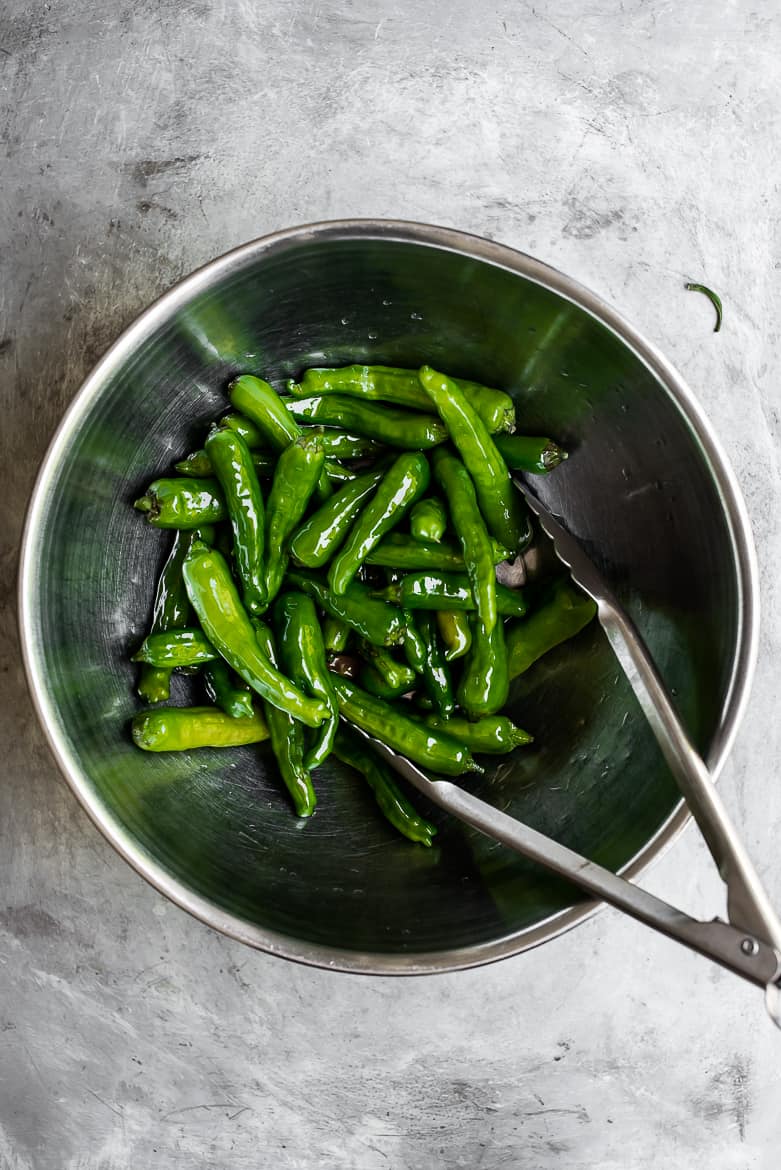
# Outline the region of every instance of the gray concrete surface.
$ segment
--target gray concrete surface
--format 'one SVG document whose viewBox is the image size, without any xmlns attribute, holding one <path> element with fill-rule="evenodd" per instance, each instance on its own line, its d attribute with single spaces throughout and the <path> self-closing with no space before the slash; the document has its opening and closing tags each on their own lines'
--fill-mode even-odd
<svg viewBox="0 0 781 1170">
<path fill-rule="evenodd" d="M 414 981 L 372 980 L 304 969 L 248 951 L 191 920 L 144 884 L 107 846 L 60 781 L 27 701 L 16 641 L 14 594 L 18 536 L 35 470 L 58 418 L 98 354 L 137 311 L 181 274 L 238 242 L 295 222 L 349 215 L 406 217 L 468 228 L 530 251 L 596 288 L 660 345 L 695 388 L 733 459 L 755 525 L 765 619 L 753 702 L 723 780 L 723 792 L 777 903 L 781 903 L 778 656 L 781 649 L 781 513 L 779 359 L 779 4 L 572 0 L 527 3 L 238 0 L 98 0 L 93 4 L 5 0 L 0 25 L 0 387 L 2 391 L 2 780 L 0 784 L 0 1166 L 5 1170 L 116 1170 L 127 1167 L 334 1167 L 399 1170 L 433 1167 L 765 1170 L 779 1164 L 779 1040 L 754 990 L 609 911 L 539 951 L 479 971 Z M 647 878 L 648 887 L 698 913 L 722 910 L 720 887 L 696 833 L 690 829 Z M 685 279 L 705 280 L 724 294 L 725 329 L 714 336 L 708 301 L 682 290 Z"/>
</svg>

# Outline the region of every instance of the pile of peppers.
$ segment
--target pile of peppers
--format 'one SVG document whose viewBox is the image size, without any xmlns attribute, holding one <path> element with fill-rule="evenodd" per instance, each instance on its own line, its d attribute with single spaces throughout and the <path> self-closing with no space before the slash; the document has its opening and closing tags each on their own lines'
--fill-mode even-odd
<svg viewBox="0 0 781 1170">
<path fill-rule="evenodd" d="M 137 692 L 150 705 L 133 719 L 132 736 L 141 749 L 160 752 L 269 742 L 296 814 L 308 818 L 317 806 L 313 775 L 331 753 L 363 776 L 387 820 L 408 839 L 430 846 L 436 828 L 415 810 L 389 770 L 350 725 L 375 736 L 432 773 L 450 777 L 481 770 L 472 753 L 506 754 L 532 740 L 503 713 L 512 679 L 591 621 L 596 607 L 565 578 L 554 580 L 528 614 L 525 595 L 497 583 L 496 566 L 526 549 L 534 534 L 522 498 L 511 482 L 510 469 L 546 475 L 567 456 L 550 438 L 515 435 L 515 406 L 507 393 L 423 367 L 419 370 L 355 365 L 337 369 L 309 369 L 282 394 L 258 376 L 242 375 L 229 384 L 230 411 L 211 428 L 202 448 L 176 463 L 176 475 L 154 481 L 134 506 L 156 527 L 173 530 L 173 543 L 157 584 L 149 632 L 133 659 L 142 664 Z M 157 706 L 169 700 L 172 671 L 199 672 L 205 703 L 196 707 Z"/>
</svg>

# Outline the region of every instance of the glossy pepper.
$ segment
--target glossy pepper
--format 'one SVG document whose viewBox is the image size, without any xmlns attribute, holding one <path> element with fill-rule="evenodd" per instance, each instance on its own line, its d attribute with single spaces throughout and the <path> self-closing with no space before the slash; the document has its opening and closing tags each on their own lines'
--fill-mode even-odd
<svg viewBox="0 0 781 1170">
<path fill-rule="evenodd" d="M 149 485 L 145 494 L 134 502 L 134 507 L 145 514 L 149 523 L 158 528 L 179 529 L 193 529 L 205 524 L 211 524 L 225 518 L 226 510 L 222 494 L 214 480 L 186 478 L 160 478 Z"/>
<path fill-rule="evenodd" d="M 464 574 L 407 573 L 398 585 L 391 585 L 376 592 L 377 596 L 408 609 L 432 610 L 445 609 L 468 611 L 476 609 L 476 604 L 469 578 Z M 526 602 L 520 589 L 512 589 L 497 583 L 496 588 L 497 613 L 503 616 L 523 617 L 526 612 Z"/>
<path fill-rule="evenodd" d="M 375 492 L 367 502 L 348 534 L 344 544 L 332 563 L 328 575 L 330 589 L 338 595 L 343 593 L 372 549 L 402 518 L 410 507 L 428 487 L 430 474 L 428 462 L 424 454 L 408 452 L 399 456 L 385 473 Z"/>
<path fill-rule="evenodd" d="M 597 608 L 593 600 L 578 590 L 568 578 L 560 578 L 552 587 L 548 596 L 534 612 L 521 623 L 510 623 L 507 632 L 508 667 L 510 678 L 514 678 L 526 671 L 540 657 L 556 646 L 579 633 L 595 616 Z"/>
<path fill-rule="evenodd" d="M 266 585 L 264 577 L 264 530 L 265 516 L 263 498 L 248 446 L 238 433 L 229 429 L 216 429 L 206 438 L 205 449 L 221 487 L 232 529 L 234 561 L 242 587 L 244 606 L 254 615 L 263 611 L 266 601 Z"/>
<path fill-rule="evenodd" d="M 384 647 L 378 647 L 362 638 L 358 645 L 358 651 L 365 660 L 382 679 L 387 689 L 387 694 L 402 694 L 415 684 L 416 674 L 413 668 L 395 659 L 390 651 Z"/>
<path fill-rule="evenodd" d="M 454 661 L 464 656 L 468 651 L 471 645 L 472 636 L 469 618 L 465 612 L 456 610 L 437 610 L 436 617 L 439 633 L 445 649 L 444 656 L 446 662 Z"/>
<path fill-rule="evenodd" d="M 472 646 L 464 661 L 463 671 L 458 690 L 458 702 L 468 717 L 474 719 L 494 714 L 505 705 L 509 692 L 509 678 L 505 635 L 502 621 L 498 621 L 493 630 L 489 633 L 478 616 L 474 621 Z"/>
<path fill-rule="evenodd" d="M 347 431 L 337 428 L 323 426 L 303 427 L 303 433 L 308 436 L 317 437 L 327 457 L 338 459 L 352 460 L 373 458 L 381 452 L 381 446 L 366 436 L 352 434 Z"/>
<path fill-rule="evenodd" d="M 269 383 L 251 375 L 242 375 L 229 385 L 230 400 L 237 410 L 250 419 L 269 443 L 277 450 L 284 450 L 302 436 L 302 430 L 287 409 L 284 402 Z M 325 499 L 331 495 L 331 489 L 325 472 L 322 467 L 317 489 L 319 497 Z"/>
<path fill-rule="evenodd" d="M 463 572 L 465 568 L 462 550 L 451 544 L 422 542 L 399 533 L 391 532 L 370 553 L 366 559 L 366 564 L 387 567 L 401 571 L 419 571 L 428 570 L 436 572 L 449 571 Z M 507 559 L 511 553 L 494 541 L 490 541 L 492 564 L 498 564 Z"/>
<path fill-rule="evenodd" d="M 459 775 L 469 771 L 482 771 L 467 749 L 445 734 L 426 727 L 380 699 L 372 696 L 347 679 L 335 676 L 334 684 L 343 716 L 362 730 L 379 739 L 414 762 L 435 772 L 448 775 Z"/>
<path fill-rule="evenodd" d="M 528 540 L 530 527 L 520 495 L 513 484 L 507 468 L 489 432 L 463 393 L 450 379 L 427 366 L 423 366 L 419 373 L 422 386 L 429 395 L 448 431 L 473 481 L 481 512 L 492 535 L 515 553 Z"/>
<path fill-rule="evenodd" d="M 437 634 L 436 617 L 429 613 L 421 613 L 416 621 L 426 649 L 423 677 L 425 688 L 439 715 L 445 718 L 452 714 L 455 706 L 452 681 Z"/>
<path fill-rule="evenodd" d="M 280 455 L 268 499 L 266 533 L 266 590 L 268 601 L 272 600 L 281 586 L 288 561 L 290 540 L 303 515 L 320 478 L 324 460 L 323 452 L 316 438 L 301 437 L 287 447 Z"/>
<path fill-rule="evenodd" d="M 309 726 L 317 727 L 329 713 L 323 702 L 305 694 L 281 674 L 260 651 L 251 621 L 241 603 L 228 566 L 221 554 L 196 541 L 184 563 L 183 572 L 189 599 L 211 643 L 234 670 L 265 700 Z"/>
<path fill-rule="evenodd" d="M 344 539 L 351 525 L 382 478 L 382 471 L 371 471 L 357 477 L 338 491 L 315 512 L 294 534 L 290 543 L 290 553 L 294 561 L 310 568 L 318 568 L 327 563 Z"/>
<path fill-rule="evenodd" d="M 157 667 L 172 669 L 198 665 L 216 658 L 218 653 L 203 632 L 196 628 L 179 628 L 151 634 L 146 637 L 138 650 L 132 657 L 131 661 L 147 663 Z"/>
<path fill-rule="evenodd" d="M 283 710 L 264 702 L 264 712 L 269 731 L 272 749 L 283 781 L 292 799 L 297 817 L 310 817 L 314 811 L 317 802 L 310 774 L 304 762 L 305 740 L 303 726 Z M 275 644 L 271 631 L 263 622 L 255 619 L 253 624 L 261 653 L 276 666 Z"/>
<path fill-rule="evenodd" d="M 389 769 L 369 747 L 364 747 L 355 735 L 343 730 L 337 736 L 334 753 L 339 760 L 362 774 L 372 791 L 379 809 L 394 828 L 411 841 L 430 847 L 437 828 L 419 815 L 398 786 Z"/>
<path fill-rule="evenodd" d="M 491 715 L 472 721 L 456 715 L 446 719 L 434 713 L 425 716 L 425 723 L 429 726 L 444 732 L 465 745 L 473 752 L 493 754 L 506 754 L 518 746 L 523 746 L 532 742 L 533 738 L 529 733 L 516 726 L 508 717 L 501 715 Z"/>
<path fill-rule="evenodd" d="M 534 474 L 547 474 L 569 457 L 568 453 L 550 438 L 513 435 L 515 436 L 495 436 L 494 441 L 499 452 L 508 468 Z"/>
<path fill-rule="evenodd" d="M 222 659 L 215 659 L 205 665 L 203 672 L 204 688 L 210 700 L 232 718 L 252 718 L 253 713 L 252 694 L 249 688 L 243 683 L 239 686 L 234 684 L 229 667 Z"/>
<path fill-rule="evenodd" d="M 417 626 L 413 612 L 409 610 L 402 610 L 405 632 L 403 645 L 407 660 L 411 668 L 418 674 L 423 674 L 426 668 L 426 648 L 425 643 Z"/>
<path fill-rule="evenodd" d="M 359 582 L 352 581 L 343 595 L 335 595 L 323 580 L 303 572 L 290 572 L 287 579 L 293 586 L 307 594 L 328 614 L 343 621 L 360 635 L 377 646 L 400 644 L 405 636 L 404 621 L 398 608 L 372 597 L 370 590 Z"/>
<path fill-rule="evenodd" d="M 214 468 L 206 450 L 201 449 L 193 452 L 175 464 L 176 470 L 181 474 L 192 477 L 206 478 L 214 476 Z M 264 451 L 250 450 L 250 456 L 252 465 L 257 476 L 261 478 L 268 478 L 272 473 L 277 461 L 276 454 Z"/>
<path fill-rule="evenodd" d="M 351 632 L 351 627 L 341 619 L 328 615 L 322 625 L 325 650 L 335 654 L 342 654 L 347 646 Z"/>
<path fill-rule="evenodd" d="M 296 685 L 322 700 L 329 710 L 329 717 L 317 732 L 315 741 L 304 756 L 304 766 L 308 771 L 321 765 L 331 752 L 338 725 L 338 703 L 327 664 L 321 628 L 313 602 L 309 597 L 299 592 L 289 592 L 278 596 L 274 606 L 274 619 L 280 648 L 279 652 L 281 664 L 287 674 Z"/>
<path fill-rule="evenodd" d="M 443 449 L 433 453 L 432 460 L 433 469 L 448 502 L 452 523 L 460 541 L 465 567 L 470 581 L 478 612 L 486 629 L 490 632 L 497 622 L 496 582 L 494 568 L 493 545 L 478 506 L 474 485 L 463 463 L 449 451 Z"/>
<path fill-rule="evenodd" d="M 215 748 L 238 746 L 261 742 L 269 738 L 269 730 L 265 721 L 255 710 L 250 717 L 233 718 L 215 707 L 166 707 L 140 711 L 132 720 L 132 736 L 136 745 L 143 750 L 155 752 L 179 751 L 210 747 Z"/>
<path fill-rule="evenodd" d="M 305 372 L 299 384 L 292 380 L 286 384 L 290 393 L 299 397 L 337 392 L 370 401 L 382 401 L 427 412 L 430 408 L 425 392 L 421 389 L 417 370 L 382 366 L 353 365 L 336 369 L 312 368 Z M 513 431 L 515 426 L 515 411 L 513 401 L 506 393 L 464 379 L 452 379 L 469 398 L 490 431 Z"/>
<path fill-rule="evenodd" d="M 422 543 L 439 543 L 444 535 L 447 525 L 447 515 L 443 504 L 433 496 L 419 501 L 412 508 L 410 514 L 410 532 L 415 540 Z"/>
<path fill-rule="evenodd" d="M 340 427 L 393 447 L 414 450 L 424 450 L 444 441 L 447 437 L 446 428 L 432 413 L 424 414 L 401 410 L 393 410 L 368 402 L 362 402 L 346 396 L 335 395 L 286 400 L 288 409 L 298 422 L 317 423 Z"/>
<path fill-rule="evenodd" d="M 159 576 L 154 599 L 150 633 L 158 633 L 187 626 L 190 608 L 182 576 L 182 566 L 194 536 L 198 534 L 204 540 L 213 539 L 213 533 L 210 528 L 206 533 L 201 530 L 176 530 L 174 534 L 171 549 Z M 147 702 L 154 703 L 168 700 L 170 693 L 170 669 L 142 664 L 137 690 L 139 696 Z"/>
</svg>

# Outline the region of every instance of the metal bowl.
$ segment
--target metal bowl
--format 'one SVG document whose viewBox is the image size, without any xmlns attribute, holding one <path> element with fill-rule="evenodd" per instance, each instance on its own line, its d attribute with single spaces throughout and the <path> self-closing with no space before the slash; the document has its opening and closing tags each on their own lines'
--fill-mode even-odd
<svg viewBox="0 0 781 1170">
<path fill-rule="evenodd" d="M 732 741 L 747 695 L 755 653 L 758 585 L 749 527 L 734 476 L 689 390 L 660 354 L 603 302 L 562 274 L 509 248 L 450 230 L 388 221 L 343 221 L 292 229 L 242 246 L 187 277 L 144 313 L 111 348 L 79 391 L 48 452 L 30 505 L 21 568 L 21 627 L 30 686 L 52 749 L 72 788 L 99 828 L 135 869 L 178 904 L 220 931 L 267 951 L 322 966 L 373 973 L 440 971 L 484 963 L 546 941 L 594 911 L 571 887 L 468 829 L 430 813 L 441 827 L 432 850 L 410 845 L 385 825 L 361 781 L 334 761 L 318 772 L 319 811 L 309 824 L 294 820 L 266 747 L 155 756 L 134 749 L 127 726 L 138 705 L 129 655 L 146 629 L 153 583 L 168 540 L 129 507 L 146 483 L 199 443 L 207 423 L 226 406 L 225 383 L 239 370 L 282 379 L 306 367 L 361 361 L 414 366 L 422 362 L 508 389 L 517 400 L 520 431 L 552 434 L 572 452 L 569 462 L 536 486 L 602 566 L 644 634 L 699 749 L 717 772 Z M 490 764 L 484 778 L 466 782 L 502 808 L 608 866 L 633 876 L 667 845 L 686 820 L 677 789 L 596 624 L 548 656 L 514 684 L 509 708 L 536 744 Z"/>
</svg>

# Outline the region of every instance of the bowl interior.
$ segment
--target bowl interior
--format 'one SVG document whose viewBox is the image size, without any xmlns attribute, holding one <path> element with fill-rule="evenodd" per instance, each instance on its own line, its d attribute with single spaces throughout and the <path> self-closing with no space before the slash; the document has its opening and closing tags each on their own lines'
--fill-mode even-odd
<svg viewBox="0 0 781 1170">
<path fill-rule="evenodd" d="M 130 742 L 127 724 L 139 706 L 129 656 L 146 630 L 154 582 L 170 538 L 146 525 L 130 505 L 148 482 L 200 443 L 207 423 L 226 408 L 225 384 L 235 372 L 256 371 L 276 383 L 306 367 L 361 361 L 414 366 L 422 362 L 508 389 L 517 401 L 520 432 L 551 434 L 571 451 L 570 460 L 537 487 L 601 564 L 634 615 L 701 751 L 713 751 L 727 718 L 742 604 L 733 538 L 708 457 L 677 402 L 629 346 L 585 309 L 517 271 L 412 239 L 305 233 L 248 250 L 179 288 L 131 330 L 93 376 L 53 450 L 32 514 L 27 553 L 26 640 L 30 672 L 53 737 L 80 796 L 126 853 L 181 902 L 254 942 L 337 965 L 382 969 L 399 956 L 488 955 L 498 944 L 519 949 L 541 923 L 579 900 L 575 890 L 430 808 L 440 832 L 431 851 L 410 845 L 386 826 L 357 775 L 330 761 L 316 776 L 320 807 L 309 824 L 294 820 L 266 747 L 165 756 L 142 754 Z M 596 623 L 514 682 L 509 710 L 535 737 L 535 745 L 488 763 L 486 775 L 468 786 L 518 817 L 614 869 L 629 864 L 668 819 L 678 802 L 678 792 Z M 177 678 L 174 699 L 186 702 L 194 684 Z"/>
</svg>

